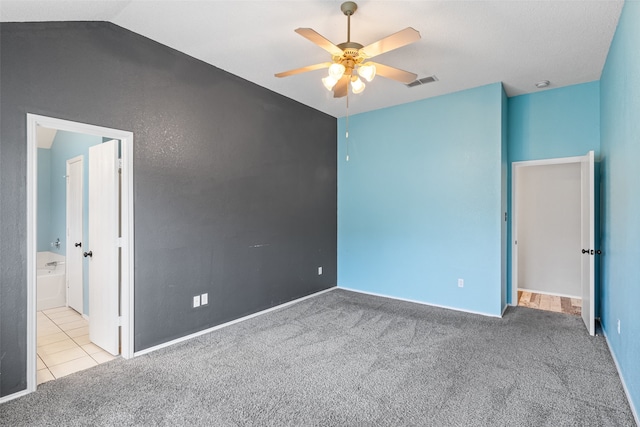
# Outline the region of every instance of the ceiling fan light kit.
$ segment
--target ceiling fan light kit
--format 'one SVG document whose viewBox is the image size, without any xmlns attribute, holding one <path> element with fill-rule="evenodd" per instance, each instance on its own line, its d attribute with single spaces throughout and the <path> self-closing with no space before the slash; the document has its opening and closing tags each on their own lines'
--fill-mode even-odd
<svg viewBox="0 0 640 427">
<path fill-rule="evenodd" d="M 375 76 L 376 74 L 376 69 L 375 65 L 367 63 L 363 63 L 358 69 L 358 74 L 362 77 L 369 82 L 371 82 Z"/>
<path fill-rule="evenodd" d="M 366 86 L 359 76 L 369 83 L 378 75 L 407 84 L 416 80 L 416 74 L 385 65 L 372 62 L 367 60 L 371 58 L 417 41 L 421 38 L 419 32 L 410 27 L 404 29 L 372 44 L 366 46 L 350 40 L 350 19 L 357 9 L 357 3 L 349 1 L 341 4 L 341 12 L 347 17 L 347 41 L 336 45 L 310 28 L 299 28 L 295 31 L 331 54 L 332 58 L 331 62 L 321 63 L 276 74 L 275 77 L 283 77 L 324 68 L 328 68 L 328 76 L 322 78 L 322 82 L 328 91 L 333 91 L 335 98 L 346 97 L 349 85 L 354 95 L 363 92 Z"/>
<path fill-rule="evenodd" d="M 333 63 L 329 68 L 328 72 L 330 76 L 337 80 L 339 80 L 344 74 L 346 70 L 346 68 L 343 64 L 339 63 Z"/>
<path fill-rule="evenodd" d="M 351 85 L 352 91 L 354 94 L 358 94 L 365 90 L 366 85 L 356 76 L 351 77 Z"/>
<path fill-rule="evenodd" d="M 327 90 L 331 91 L 338 81 L 338 79 L 336 79 L 330 75 L 323 78 L 322 77 L 322 82 Z"/>
</svg>

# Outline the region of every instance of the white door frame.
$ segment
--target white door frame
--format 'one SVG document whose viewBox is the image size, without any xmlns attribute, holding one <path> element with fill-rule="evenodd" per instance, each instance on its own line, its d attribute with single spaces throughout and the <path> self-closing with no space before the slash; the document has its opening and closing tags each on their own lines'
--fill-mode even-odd
<svg viewBox="0 0 640 427">
<path fill-rule="evenodd" d="M 121 357 L 128 359 L 134 357 L 134 306 L 133 302 L 134 290 L 134 215 L 133 186 L 133 144 L 134 140 L 132 132 L 108 128 L 27 113 L 27 356 L 27 392 L 34 392 L 37 388 L 36 353 L 37 344 L 36 325 L 36 285 L 37 193 L 37 143 L 36 136 L 38 126 L 60 130 L 106 137 L 121 140 L 122 174 L 122 191 L 121 195 L 122 211 L 122 230 L 121 245 L 122 249 L 121 268 L 122 275 L 120 300 L 121 314 Z"/>
<path fill-rule="evenodd" d="M 517 205 L 516 201 L 517 179 L 519 171 L 523 168 L 534 166 L 543 166 L 565 164 L 570 164 L 574 163 L 581 164 L 585 156 L 577 156 L 575 157 L 558 158 L 528 161 L 513 162 L 512 167 L 511 186 L 512 192 L 511 196 L 512 211 L 511 216 L 512 220 L 511 225 L 512 233 L 511 235 L 512 239 L 511 264 L 512 268 L 511 287 L 511 298 L 510 305 L 517 306 L 518 274 L 518 269 L 517 224 Z"/>
</svg>

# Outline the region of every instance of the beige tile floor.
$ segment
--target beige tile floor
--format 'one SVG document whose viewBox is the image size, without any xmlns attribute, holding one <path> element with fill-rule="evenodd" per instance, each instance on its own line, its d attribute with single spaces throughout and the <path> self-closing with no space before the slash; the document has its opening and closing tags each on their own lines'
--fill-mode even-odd
<svg viewBox="0 0 640 427">
<path fill-rule="evenodd" d="M 112 355 L 90 342 L 89 337 L 89 322 L 73 309 L 65 307 L 51 309 L 37 312 L 37 383 L 39 384 L 83 370 L 114 359 Z"/>
<path fill-rule="evenodd" d="M 518 305 L 542 310 L 558 312 L 572 315 L 581 316 L 581 299 L 572 298 L 548 295 L 525 291 L 518 291 Z"/>
</svg>

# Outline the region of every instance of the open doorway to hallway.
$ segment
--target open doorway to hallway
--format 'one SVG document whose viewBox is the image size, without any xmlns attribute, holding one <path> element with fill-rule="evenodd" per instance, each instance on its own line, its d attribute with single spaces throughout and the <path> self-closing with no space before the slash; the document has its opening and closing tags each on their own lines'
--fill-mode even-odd
<svg viewBox="0 0 640 427">
<path fill-rule="evenodd" d="M 586 156 L 521 162 L 514 162 L 512 172 L 512 199 L 513 207 L 512 230 L 512 285 L 511 292 L 512 304 L 553 311 L 575 313 L 580 305 L 580 314 L 590 335 L 595 335 L 595 255 L 601 253 L 597 248 L 595 205 L 598 197 L 595 191 L 595 154 L 591 150 Z"/>
</svg>

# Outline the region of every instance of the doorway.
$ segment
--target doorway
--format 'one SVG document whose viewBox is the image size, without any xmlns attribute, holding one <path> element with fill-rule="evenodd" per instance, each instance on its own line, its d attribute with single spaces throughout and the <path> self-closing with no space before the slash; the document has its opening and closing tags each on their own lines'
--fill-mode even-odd
<svg viewBox="0 0 640 427">
<path fill-rule="evenodd" d="M 513 163 L 512 182 L 513 219 L 512 224 L 512 284 L 511 291 L 512 305 L 520 305 L 547 310 L 581 315 L 590 333 L 594 334 L 594 273 L 593 269 L 594 209 L 594 155 L 591 151 L 586 156 Z"/>
<path fill-rule="evenodd" d="M 50 307 L 39 311 L 37 267 L 43 262 L 42 245 L 51 245 L 53 255 L 58 260 L 45 262 L 58 268 L 61 263 L 66 274 L 65 258 L 61 253 L 72 254 L 74 250 L 84 254 L 86 262 L 93 262 L 90 248 L 83 247 L 86 242 L 86 226 L 83 240 L 81 227 L 69 227 L 68 220 L 74 221 L 73 217 L 64 219 L 63 231 L 55 230 L 45 237 L 37 231 L 45 227 L 39 219 L 43 206 L 42 193 L 38 186 L 46 181 L 38 172 L 38 135 L 62 133 L 81 134 L 99 141 L 95 146 L 108 144 L 103 142 L 107 139 L 119 140 L 119 147 L 111 152 L 121 152 L 121 179 L 115 184 L 121 191 L 120 206 L 114 201 L 115 209 L 121 209 L 120 227 L 117 223 L 112 227 L 119 233 L 112 240 L 110 251 L 115 253 L 115 267 L 107 270 L 115 277 L 116 292 L 108 305 L 115 306 L 115 313 L 110 320 L 112 327 L 110 333 L 118 338 L 118 345 L 109 352 L 129 359 L 133 354 L 133 136 L 131 132 L 101 127 L 31 114 L 27 114 L 27 199 L 28 227 L 27 232 L 28 296 L 27 391 L 35 391 L 38 383 L 38 368 L 42 368 L 42 360 L 38 354 L 38 333 L 47 331 L 61 334 L 55 340 L 64 335 L 65 345 L 78 344 L 79 350 L 68 350 L 69 355 L 75 351 L 93 352 L 95 361 L 106 360 L 108 356 L 97 353 L 97 349 L 90 345 L 88 330 L 83 323 L 91 319 L 87 295 L 67 294 L 62 307 Z M 88 165 L 91 158 L 89 153 L 85 156 L 76 156 L 64 159 L 65 172 L 52 176 L 49 185 L 65 185 L 55 182 L 57 178 L 66 179 L 66 191 L 82 194 L 80 181 L 76 179 L 72 183 L 68 182 L 71 175 L 79 173 L 81 165 Z M 57 198 L 56 204 L 61 203 L 77 215 L 82 215 L 78 200 L 61 200 Z M 87 277 L 89 272 L 80 270 L 76 259 L 75 270 L 70 273 Z M 90 336 L 97 335 L 91 326 Z M 104 322 L 98 322 L 99 316 L 95 320 L 104 328 Z M 112 164 L 117 168 L 117 159 Z M 58 359 L 49 358 L 52 362 Z"/>
</svg>

